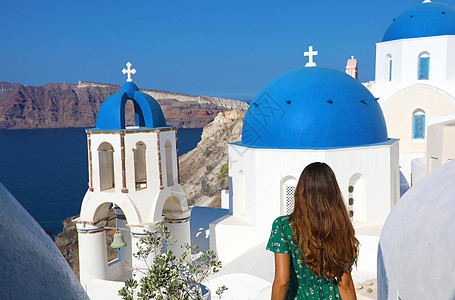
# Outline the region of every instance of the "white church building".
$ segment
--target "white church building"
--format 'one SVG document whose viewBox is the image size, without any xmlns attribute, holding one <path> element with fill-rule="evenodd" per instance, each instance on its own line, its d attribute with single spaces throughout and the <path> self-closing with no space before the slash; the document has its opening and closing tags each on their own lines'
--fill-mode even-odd
<svg viewBox="0 0 455 300">
<path fill-rule="evenodd" d="M 400 163 L 401 171 L 409 184 L 413 183 L 411 176 L 411 161 L 420 158 L 426 160 L 428 127 L 430 125 L 455 118 L 455 8 L 447 4 L 431 2 L 427 0 L 404 12 L 394 20 L 386 30 L 381 42 L 376 44 L 376 62 L 375 81 L 368 84 L 372 93 L 378 98 L 386 120 L 389 136 L 400 140 Z"/>
<path fill-rule="evenodd" d="M 79 244 L 80 280 L 83 287 L 91 299 L 118 299 L 117 291 L 124 286 L 124 281 L 131 277 L 131 268 L 143 268 L 146 262 L 138 259 L 131 254 L 138 252 L 137 243 L 147 230 L 153 232 L 156 225 L 163 223 L 171 230 L 178 242 L 171 248 L 177 256 L 182 250 L 181 245 L 190 242 L 190 230 L 189 223 L 191 210 L 188 206 L 186 197 L 179 183 L 177 154 L 177 128 L 167 126 L 160 106 L 151 96 L 140 92 L 137 86 L 132 82 L 131 76 L 135 71 L 129 62 L 123 72 L 128 74 L 128 79 L 119 92 L 112 95 L 103 102 L 98 114 L 95 128 L 86 130 L 87 135 L 89 174 L 89 186 L 81 206 L 80 217 L 74 220 L 77 225 Z M 112 261 L 107 260 L 106 230 L 120 229 L 126 242 L 126 247 L 119 249 L 118 258 Z M 125 126 L 125 105 L 128 100 L 133 100 L 136 126 Z M 116 228 L 107 228 L 108 211 L 111 207 L 115 207 Z M 149 262 L 154 258 L 151 254 Z"/>
<path fill-rule="evenodd" d="M 388 138 L 386 124 L 377 99 L 359 82 L 345 73 L 325 68 L 314 67 L 314 63 L 310 58 L 310 66 L 281 75 L 263 88 L 252 102 L 244 120 L 241 141 L 229 145 L 229 173 L 231 178 L 230 195 L 231 214 L 210 224 L 211 248 L 217 251 L 220 259 L 225 263 L 233 262 L 246 251 L 262 244 L 268 239 L 272 222 L 277 216 L 291 213 L 293 209 L 295 188 L 301 172 L 309 164 L 316 161 L 325 162 L 332 168 L 336 176 L 348 209 L 357 230 L 357 237 L 362 245 L 359 258 L 358 269 L 375 277 L 377 248 L 380 229 L 392 208 L 399 199 L 399 155 L 398 140 Z M 269 259 L 273 266 L 273 259 Z"/>
</svg>

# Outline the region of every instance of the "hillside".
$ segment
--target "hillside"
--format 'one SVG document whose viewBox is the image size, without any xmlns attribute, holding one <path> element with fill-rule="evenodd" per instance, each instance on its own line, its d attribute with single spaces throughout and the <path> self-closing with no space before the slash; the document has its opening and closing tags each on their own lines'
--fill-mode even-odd
<svg viewBox="0 0 455 300">
<path fill-rule="evenodd" d="M 81 81 L 77 84 L 60 83 L 34 87 L 0 81 L 0 129 L 24 129 L 78 127 L 94 127 L 98 110 L 102 102 L 110 95 L 119 91 L 120 86 L 107 84 L 86 82 Z M 233 109 L 244 110 L 248 109 L 248 104 L 242 101 L 213 97 L 189 95 L 171 92 L 154 90 L 140 90 L 155 98 L 161 106 L 168 125 L 177 126 L 183 128 L 200 128 L 211 122 L 219 112 Z M 133 107 L 128 104 L 126 110 L 128 122 L 128 112 L 132 113 Z"/>
<path fill-rule="evenodd" d="M 220 207 L 221 199 L 220 191 L 229 188 L 228 169 L 228 144 L 240 140 L 245 112 L 241 111 L 228 111 L 226 112 L 220 112 L 216 117 L 213 122 L 204 127 L 201 139 L 196 148 L 180 157 L 179 161 L 180 165 L 180 180 L 182 187 L 186 194 L 190 205 Z"/>
</svg>

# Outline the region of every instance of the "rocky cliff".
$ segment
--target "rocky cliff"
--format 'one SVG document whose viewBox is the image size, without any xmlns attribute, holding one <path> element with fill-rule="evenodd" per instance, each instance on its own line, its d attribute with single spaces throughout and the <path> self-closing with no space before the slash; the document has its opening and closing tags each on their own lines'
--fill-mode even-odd
<svg viewBox="0 0 455 300">
<path fill-rule="evenodd" d="M 180 183 L 188 198 L 189 205 L 220 207 L 220 192 L 224 189 L 228 189 L 229 184 L 228 179 L 228 149 L 226 144 L 240 140 L 243 120 L 245 113 L 244 111 L 235 110 L 233 111 L 219 112 L 215 118 L 211 123 L 204 127 L 201 139 L 196 148 L 189 152 L 179 157 L 179 167 Z M 62 253 L 77 276 L 79 275 L 78 241 L 74 223 L 71 220 L 75 217 L 69 217 L 63 221 L 64 228 L 62 232 L 56 236 L 55 243 Z M 109 260 L 115 259 L 115 252 L 108 247 Z M 113 232 L 108 230 L 107 239 L 107 243 L 110 244 Z M 110 223 L 109 226 L 115 227 L 115 223 Z"/>
<path fill-rule="evenodd" d="M 0 81 L 0 129 L 23 129 L 77 127 L 94 127 L 98 110 L 102 102 L 110 95 L 119 91 L 120 86 L 99 83 L 83 82 L 77 84 L 58 83 L 35 87 L 9 83 Z M 209 123 L 220 112 L 234 109 L 243 110 L 248 109 L 248 104 L 242 101 L 213 97 L 189 95 L 171 92 L 154 90 L 140 90 L 155 98 L 161 106 L 168 125 L 178 126 L 184 128 L 200 128 Z M 126 108 L 128 123 L 128 111 L 131 119 L 133 107 L 130 103 Z"/>
<path fill-rule="evenodd" d="M 227 144 L 233 142 L 240 140 L 243 120 L 245 113 L 244 111 L 219 112 L 214 121 L 204 127 L 201 139 L 196 148 L 180 157 L 180 170 L 179 174 L 182 187 L 186 194 L 190 205 L 201 206 L 220 207 L 221 201 L 220 190 L 228 189 L 229 185 L 228 176 L 228 148 Z"/>
</svg>

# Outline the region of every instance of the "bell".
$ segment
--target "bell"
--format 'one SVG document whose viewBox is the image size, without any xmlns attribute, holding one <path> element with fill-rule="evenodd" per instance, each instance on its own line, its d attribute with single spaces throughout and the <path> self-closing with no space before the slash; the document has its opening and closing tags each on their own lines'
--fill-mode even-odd
<svg viewBox="0 0 455 300">
<path fill-rule="evenodd" d="M 110 246 L 112 248 L 117 249 L 125 247 L 127 245 L 125 241 L 124 240 L 123 235 L 119 229 L 116 229 L 116 230 L 113 237 L 113 241 Z"/>
</svg>

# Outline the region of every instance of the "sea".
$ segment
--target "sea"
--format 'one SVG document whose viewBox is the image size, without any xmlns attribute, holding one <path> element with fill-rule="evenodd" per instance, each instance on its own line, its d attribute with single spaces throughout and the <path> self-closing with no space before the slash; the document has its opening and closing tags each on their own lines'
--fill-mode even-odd
<svg viewBox="0 0 455 300">
<path fill-rule="evenodd" d="M 61 129 L 7 130 L 0 131 L 0 181 L 21 204 L 38 222 L 44 229 L 54 237 L 63 230 L 62 221 L 68 217 L 78 215 L 83 197 L 88 187 L 87 143 L 85 130 L 81 128 L 66 128 Z M 202 128 L 178 129 L 178 143 L 179 155 L 186 153 L 196 147 L 197 143 L 201 140 Z"/>
</svg>

